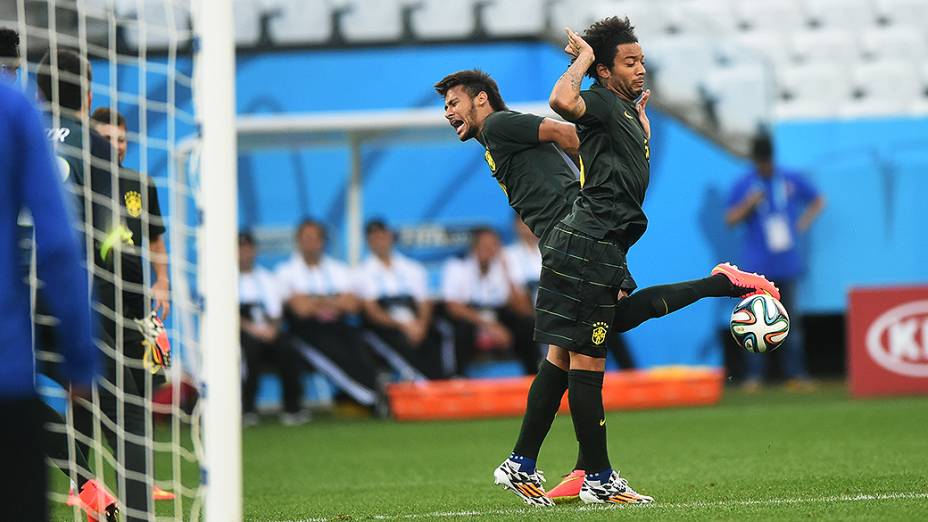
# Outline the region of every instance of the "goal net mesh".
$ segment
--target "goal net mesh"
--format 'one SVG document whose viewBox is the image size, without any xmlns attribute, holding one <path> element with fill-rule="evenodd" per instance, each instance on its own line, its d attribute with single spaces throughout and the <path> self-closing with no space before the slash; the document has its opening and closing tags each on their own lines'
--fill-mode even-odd
<svg viewBox="0 0 928 522">
<path fill-rule="evenodd" d="M 51 92 L 45 94 L 49 133 L 66 185 L 74 196 L 75 222 L 84 240 L 89 284 L 97 294 L 95 302 L 96 343 L 103 361 L 100 379 L 87 398 L 69 399 L 68 387 L 57 377 L 56 366 L 61 360 L 55 347 L 66 340 L 53 338 L 54 318 L 44 315 L 42 301 L 55 298 L 54 291 L 37 280 L 31 253 L 28 216 L 21 216 L 23 258 L 33 290 L 37 386 L 45 403 L 50 507 L 53 520 L 84 520 L 89 496 L 81 497 L 89 480 L 115 496 L 121 520 L 197 520 L 202 518 L 205 473 L 196 390 L 200 388 L 202 307 L 197 284 L 199 266 L 197 260 L 200 202 L 196 166 L 179 163 L 196 155 L 197 120 L 194 114 L 193 50 L 196 42 L 191 28 L 191 0 L 4 0 L 0 5 L 0 27 L 15 30 L 19 37 L 19 70 L 17 80 L 26 91 L 39 90 L 43 73 L 50 77 Z M 120 126 L 116 114 L 123 116 L 128 144 L 124 160 L 108 145 L 101 155 L 94 132 L 98 125 Z M 169 288 L 169 313 L 159 309 L 170 346 L 170 364 L 166 365 L 149 318 L 159 302 L 153 287 Z M 67 52 L 82 56 L 79 72 L 67 71 Z M 79 84 L 82 108 L 70 106 L 67 92 Z M 108 121 L 97 123 L 89 118 L 100 108 L 109 109 Z"/>
</svg>

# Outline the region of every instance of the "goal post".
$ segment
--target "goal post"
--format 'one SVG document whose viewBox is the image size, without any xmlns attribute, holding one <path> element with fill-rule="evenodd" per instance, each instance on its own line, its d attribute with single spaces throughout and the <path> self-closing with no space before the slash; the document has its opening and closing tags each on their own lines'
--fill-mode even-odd
<svg viewBox="0 0 928 522">
<path fill-rule="evenodd" d="M 206 489 L 205 510 L 207 522 L 238 521 L 242 518 L 241 423 L 237 245 L 237 164 L 235 130 L 235 53 L 232 0 L 194 0 L 193 22 L 199 45 L 195 45 L 194 99 L 200 125 L 200 185 L 203 216 L 199 272 L 204 300 L 202 348 L 204 361 L 202 372 L 201 400 L 203 404 L 203 441 L 205 464 L 204 480 Z"/>
</svg>

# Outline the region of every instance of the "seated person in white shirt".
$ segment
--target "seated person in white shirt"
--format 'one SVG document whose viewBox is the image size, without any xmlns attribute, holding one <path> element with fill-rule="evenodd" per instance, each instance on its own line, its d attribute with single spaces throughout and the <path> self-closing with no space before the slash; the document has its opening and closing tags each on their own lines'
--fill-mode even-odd
<svg viewBox="0 0 928 522">
<path fill-rule="evenodd" d="M 427 272 L 421 264 L 394 251 L 394 236 L 383 221 L 373 220 L 366 225 L 365 230 L 370 256 L 358 267 L 358 292 L 362 300 L 362 308 L 366 327 L 365 338 L 370 346 L 400 373 L 401 378 L 415 380 L 424 378 L 435 379 L 442 377 L 440 336 L 432 326 L 433 304 L 428 294 Z"/>
<path fill-rule="evenodd" d="M 536 374 L 541 357 L 541 351 L 533 339 L 534 323 L 530 298 L 524 290 L 513 282 L 502 260 L 500 239 L 494 230 L 487 228 L 478 228 L 473 231 L 471 253 L 466 259 L 449 261 L 443 273 L 442 294 L 447 314 L 454 324 L 455 340 L 458 368 L 460 374 L 477 352 L 513 348 L 526 374 Z"/>
<path fill-rule="evenodd" d="M 539 240 L 518 215 L 514 213 L 514 229 L 516 233 L 516 241 L 505 247 L 503 254 L 506 266 L 510 274 L 511 280 L 518 285 L 520 285 L 527 291 L 534 301 L 540 279 L 542 259 L 538 244 Z"/>
<path fill-rule="evenodd" d="M 251 234 L 244 232 L 238 236 L 239 254 L 239 267 L 240 335 L 244 361 L 245 375 L 242 394 L 243 406 L 243 419 L 246 425 L 254 425 L 258 419 L 255 407 L 255 399 L 261 367 L 272 366 L 280 376 L 283 390 L 284 412 L 280 417 L 283 424 L 300 424 L 308 419 L 302 408 L 303 392 L 300 379 L 302 363 L 292 344 L 283 339 L 280 330 L 282 307 L 276 280 L 271 272 L 255 264 L 257 251 L 255 241 Z"/>
<path fill-rule="evenodd" d="M 284 315 L 296 341 L 299 351 L 311 365 L 334 381 L 338 387 L 360 404 L 373 407 L 377 405 L 378 393 L 376 369 L 357 328 L 345 321 L 360 310 L 360 301 L 353 293 L 354 283 L 350 270 L 346 265 L 325 255 L 326 231 L 321 223 L 307 219 L 299 225 L 296 235 L 297 250 L 290 259 L 280 264 L 277 269 L 277 279 L 281 289 L 284 305 Z"/>
</svg>

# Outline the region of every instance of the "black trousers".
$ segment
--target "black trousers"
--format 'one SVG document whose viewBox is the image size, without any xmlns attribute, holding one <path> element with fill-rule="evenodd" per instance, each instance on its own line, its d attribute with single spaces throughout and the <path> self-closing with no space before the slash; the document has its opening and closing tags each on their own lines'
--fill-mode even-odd
<svg viewBox="0 0 928 522">
<path fill-rule="evenodd" d="M 290 325 L 294 334 L 326 359 L 325 364 L 331 364 L 332 368 L 320 367 L 319 362 L 309 362 L 318 370 L 326 374 L 336 382 L 342 389 L 355 398 L 364 397 L 360 402 L 373 405 L 377 387 L 377 371 L 370 354 L 357 329 L 341 321 L 324 322 L 308 319 L 290 319 Z"/>
<path fill-rule="evenodd" d="M 122 356 L 133 363 L 120 365 L 116 358 L 104 351 L 102 378 L 115 388 L 119 382 L 117 377 L 121 375 L 123 384 L 115 394 L 108 387 L 99 383 L 96 387 L 101 412 L 109 421 L 100 420 L 100 428 L 116 459 L 127 470 L 124 477 L 117 476 L 117 487 L 123 482 L 120 478 L 124 478 L 125 489 L 119 491 L 119 497 L 126 501 L 121 510 L 125 521 L 148 520 L 143 514 L 151 514 L 151 486 L 154 470 L 148 468 L 146 464 L 150 449 L 148 444 L 152 439 L 152 434 L 146 432 L 147 405 L 150 399 L 146 392 L 146 380 L 153 379 L 152 375 L 141 367 L 143 351 L 141 334 L 133 328 L 123 328 Z M 95 418 L 92 411 L 81 401 L 72 401 L 75 431 L 89 438 L 93 438 Z M 117 345 L 111 337 L 115 331 L 111 323 L 106 325 L 106 343 L 111 349 Z M 128 436 L 120 438 L 116 431 L 107 426 L 108 422 L 124 429 Z M 77 439 L 77 449 L 89 456 L 89 445 Z M 95 470 L 99 475 L 103 470 Z"/>
<path fill-rule="evenodd" d="M 244 413 L 255 413 L 255 401 L 259 376 L 263 368 L 271 367 L 279 376 L 283 387 L 284 410 L 289 413 L 295 413 L 300 411 L 302 407 L 303 390 L 301 380 L 303 364 L 295 348 L 281 336 L 270 343 L 265 342 L 243 331 L 240 336 L 246 368 L 242 396 Z"/>
<path fill-rule="evenodd" d="M 46 493 L 47 487 L 47 469 L 43 444 L 42 412 L 40 399 L 34 397 L 18 399 L 4 398 L 0 400 L 0 416 L 3 420 L 3 426 L 0 430 L 0 447 L 5 449 L 4 466 L 5 470 L 0 481 L 0 505 L 3 511 L 2 518 L 26 522 L 43 522 L 48 520 Z"/>
<path fill-rule="evenodd" d="M 384 343 L 409 365 L 428 379 L 439 379 L 444 377 L 441 349 L 441 340 L 440 335 L 434 328 L 430 328 L 423 342 L 417 346 L 413 346 L 401 330 L 367 323 L 365 328 L 378 339 Z"/>
<path fill-rule="evenodd" d="M 520 315 L 506 308 L 494 309 L 498 322 L 507 328 L 513 337 L 513 349 L 526 375 L 534 375 L 538 370 L 538 366 L 543 357 L 540 347 L 533 339 L 534 329 L 534 318 Z M 464 321 L 452 320 L 455 334 L 455 347 L 457 362 L 457 371 L 460 375 L 477 353 L 476 342 L 478 327 L 472 323 Z"/>
</svg>

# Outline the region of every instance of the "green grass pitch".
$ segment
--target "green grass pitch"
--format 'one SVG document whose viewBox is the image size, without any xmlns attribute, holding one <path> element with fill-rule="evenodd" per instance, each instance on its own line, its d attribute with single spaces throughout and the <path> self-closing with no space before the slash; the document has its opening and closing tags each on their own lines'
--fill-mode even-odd
<svg viewBox="0 0 928 522">
<path fill-rule="evenodd" d="M 612 413 L 607 416 L 611 460 L 637 490 L 655 497 L 655 505 L 618 508 L 590 508 L 575 503 L 544 510 L 525 506 L 513 495 L 492 484 L 492 470 L 511 451 L 520 419 L 417 423 L 365 420 L 319 420 L 299 428 L 286 428 L 271 422 L 244 431 L 244 514 L 248 521 L 424 520 L 602 520 L 606 517 L 641 520 L 928 520 L 928 398 L 901 398 L 857 401 L 848 399 L 842 385 L 829 385 L 812 394 L 794 394 L 774 389 L 751 396 L 728 390 L 721 405 L 707 408 Z M 576 446 L 569 416 L 558 416 L 538 460 L 552 487 L 574 463 Z"/>
</svg>

